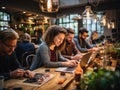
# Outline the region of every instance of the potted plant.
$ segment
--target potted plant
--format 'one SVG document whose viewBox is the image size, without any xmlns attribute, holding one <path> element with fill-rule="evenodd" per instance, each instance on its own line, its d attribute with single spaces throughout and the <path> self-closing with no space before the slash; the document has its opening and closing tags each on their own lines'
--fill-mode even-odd
<svg viewBox="0 0 120 90">
<path fill-rule="evenodd" d="M 105 53 L 109 55 L 114 59 L 117 59 L 120 54 L 120 44 L 118 43 L 117 43 L 113 45 L 108 45 L 106 49 L 105 48 Z"/>
<path fill-rule="evenodd" d="M 96 71 L 88 71 L 84 74 L 84 78 L 81 79 L 81 86 L 80 86 L 82 90 L 119 90 L 120 88 L 120 71 L 115 71 L 115 72 L 103 69 L 99 69 Z"/>
</svg>

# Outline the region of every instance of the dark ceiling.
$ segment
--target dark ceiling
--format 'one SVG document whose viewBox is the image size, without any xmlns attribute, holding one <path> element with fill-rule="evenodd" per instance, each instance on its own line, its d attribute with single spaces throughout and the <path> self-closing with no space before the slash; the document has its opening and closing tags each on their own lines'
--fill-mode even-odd
<svg viewBox="0 0 120 90">
<path fill-rule="evenodd" d="M 84 10 L 86 4 L 87 6 L 88 1 L 93 1 L 95 3 L 98 1 L 99 1 L 99 4 L 96 6 L 92 6 L 92 9 L 96 11 L 101 11 L 113 9 L 120 9 L 119 7 L 120 3 L 120 0 L 86 0 L 87 1 L 83 0 L 62 0 L 58 1 L 60 2 L 60 7 L 58 12 L 54 13 L 46 13 L 41 11 L 39 7 L 39 0 L 0 0 L 0 7 L 4 7 L 2 6 L 6 7 L 5 11 L 15 13 L 17 13 L 22 14 L 20 13 L 24 11 L 28 13 L 28 15 L 32 14 L 33 16 L 33 14 L 44 15 L 50 17 L 57 18 L 62 16 L 65 15 L 72 13 L 77 13 L 81 14 Z"/>
</svg>

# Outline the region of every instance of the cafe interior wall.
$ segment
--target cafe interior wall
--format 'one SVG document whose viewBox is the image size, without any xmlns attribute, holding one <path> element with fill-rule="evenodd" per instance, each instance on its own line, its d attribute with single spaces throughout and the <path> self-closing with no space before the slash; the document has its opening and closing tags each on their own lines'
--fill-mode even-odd
<svg viewBox="0 0 120 90">
<path fill-rule="evenodd" d="M 114 20 L 115 24 L 116 27 L 116 18 L 117 20 L 116 16 L 116 12 L 118 11 L 114 10 L 107 10 L 106 9 L 105 14 L 107 18 L 107 22 L 108 21 Z M 117 37 L 113 37 L 112 29 L 113 30 L 112 28 L 108 28 L 107 26 L 104 26 L 104 30 L 103 34 L 105 37 L 109 37 L 113 40 Z M 117 27 L 113 28 L 116 29 L 116 28 Z"/>
<path fill-rule="evenodd" d="M 28 18 L 30 18 L 23 15 L 19 15 L 15 13 L 9 13 L 11 14 L 11 18 L 10 27 L 16 30 L 19 34 L 20 35 L 22 35 L 25 31 L 30 29 L 31 28 L 33 29 L 31 30 L 39 29 L 37 28 L 42 28 L 44 30 L 50 23 L 51 25 L 51 23 L 50 19 L 48 23 L 48 20 L 44 19 L 46 20 L 42 20 L 45 18 L 43 16 L 43 19 L 39 19 L 38 21 L 40 22 L 35 22 L 35 20 L 33 20 L 29 21 Z M 21 25 L 23 25 L 23 27 L 18 27 Z M 33 34 L 32 36 L 34 36 Z"/>
</svg>

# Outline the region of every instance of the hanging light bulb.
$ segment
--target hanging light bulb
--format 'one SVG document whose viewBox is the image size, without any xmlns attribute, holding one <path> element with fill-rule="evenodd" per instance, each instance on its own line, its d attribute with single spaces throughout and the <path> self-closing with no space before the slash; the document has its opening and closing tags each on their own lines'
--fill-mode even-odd
<svg viewBox="0 0 120 90">
<path fill-rule="evenodd" d="M 53 1 L 49 0 L 47 2 L 47 11 L 50 12 L 52 11 L 52 2 Z"/>
<path fill-rule="evenodd" d="M 115 23 L 113 19 L 111 22 L 111 28 L 114 29 L 115 27 Z"/>
<path fill-rule="evenodd" d="M 91 11 L 91 6 L 87 6 L 86 5 L 85 10 L 82 14 L 83 18 L 85 18 L 89 19 L 94 16 L 94 14 L 92 10 Z"/>
<path fill-rule="evenodd" d="M 104 15 L 101 20 L 101 24 L 104 26 L 106 26 L 107 22 L 106 17 L 106 15 Z"/>
<path fill-rule="evenodd" d="M 39 2 L 39 6 L 42 11 L 43 12 L 47 12 L 52 13 L 53 12 L 57 12 L 59 8 L 59 0 L 40 0 Z"/>
<path fill-rule="evenodd" d="M 107 23 L 107 28 L 110 29 L 111 27 L 110 22 Z"/>
</svg>

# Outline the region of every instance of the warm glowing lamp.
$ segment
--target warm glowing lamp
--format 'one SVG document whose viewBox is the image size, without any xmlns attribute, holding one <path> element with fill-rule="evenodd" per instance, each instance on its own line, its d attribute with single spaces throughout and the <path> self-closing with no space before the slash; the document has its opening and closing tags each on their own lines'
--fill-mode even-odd
<svg viewBox="0 0 120 90">
<path fill-rule="evenodd" d="M 41 8 L 42 12 L 47 12 L 52 13 L 53 12 L 57 12 L 59 8 L 59 0 L 40 0 L 39 7 Z"/>
<path fill-rule="evenodd" d="M 87 6 L 86 5 L 85 10 L 82 14 L 82 17 L 85 18 L 89 19 L 90 18 L 94 16 L 94 14 L 92 10 L 91 11 L 91 6 Z"/>
</svg>

